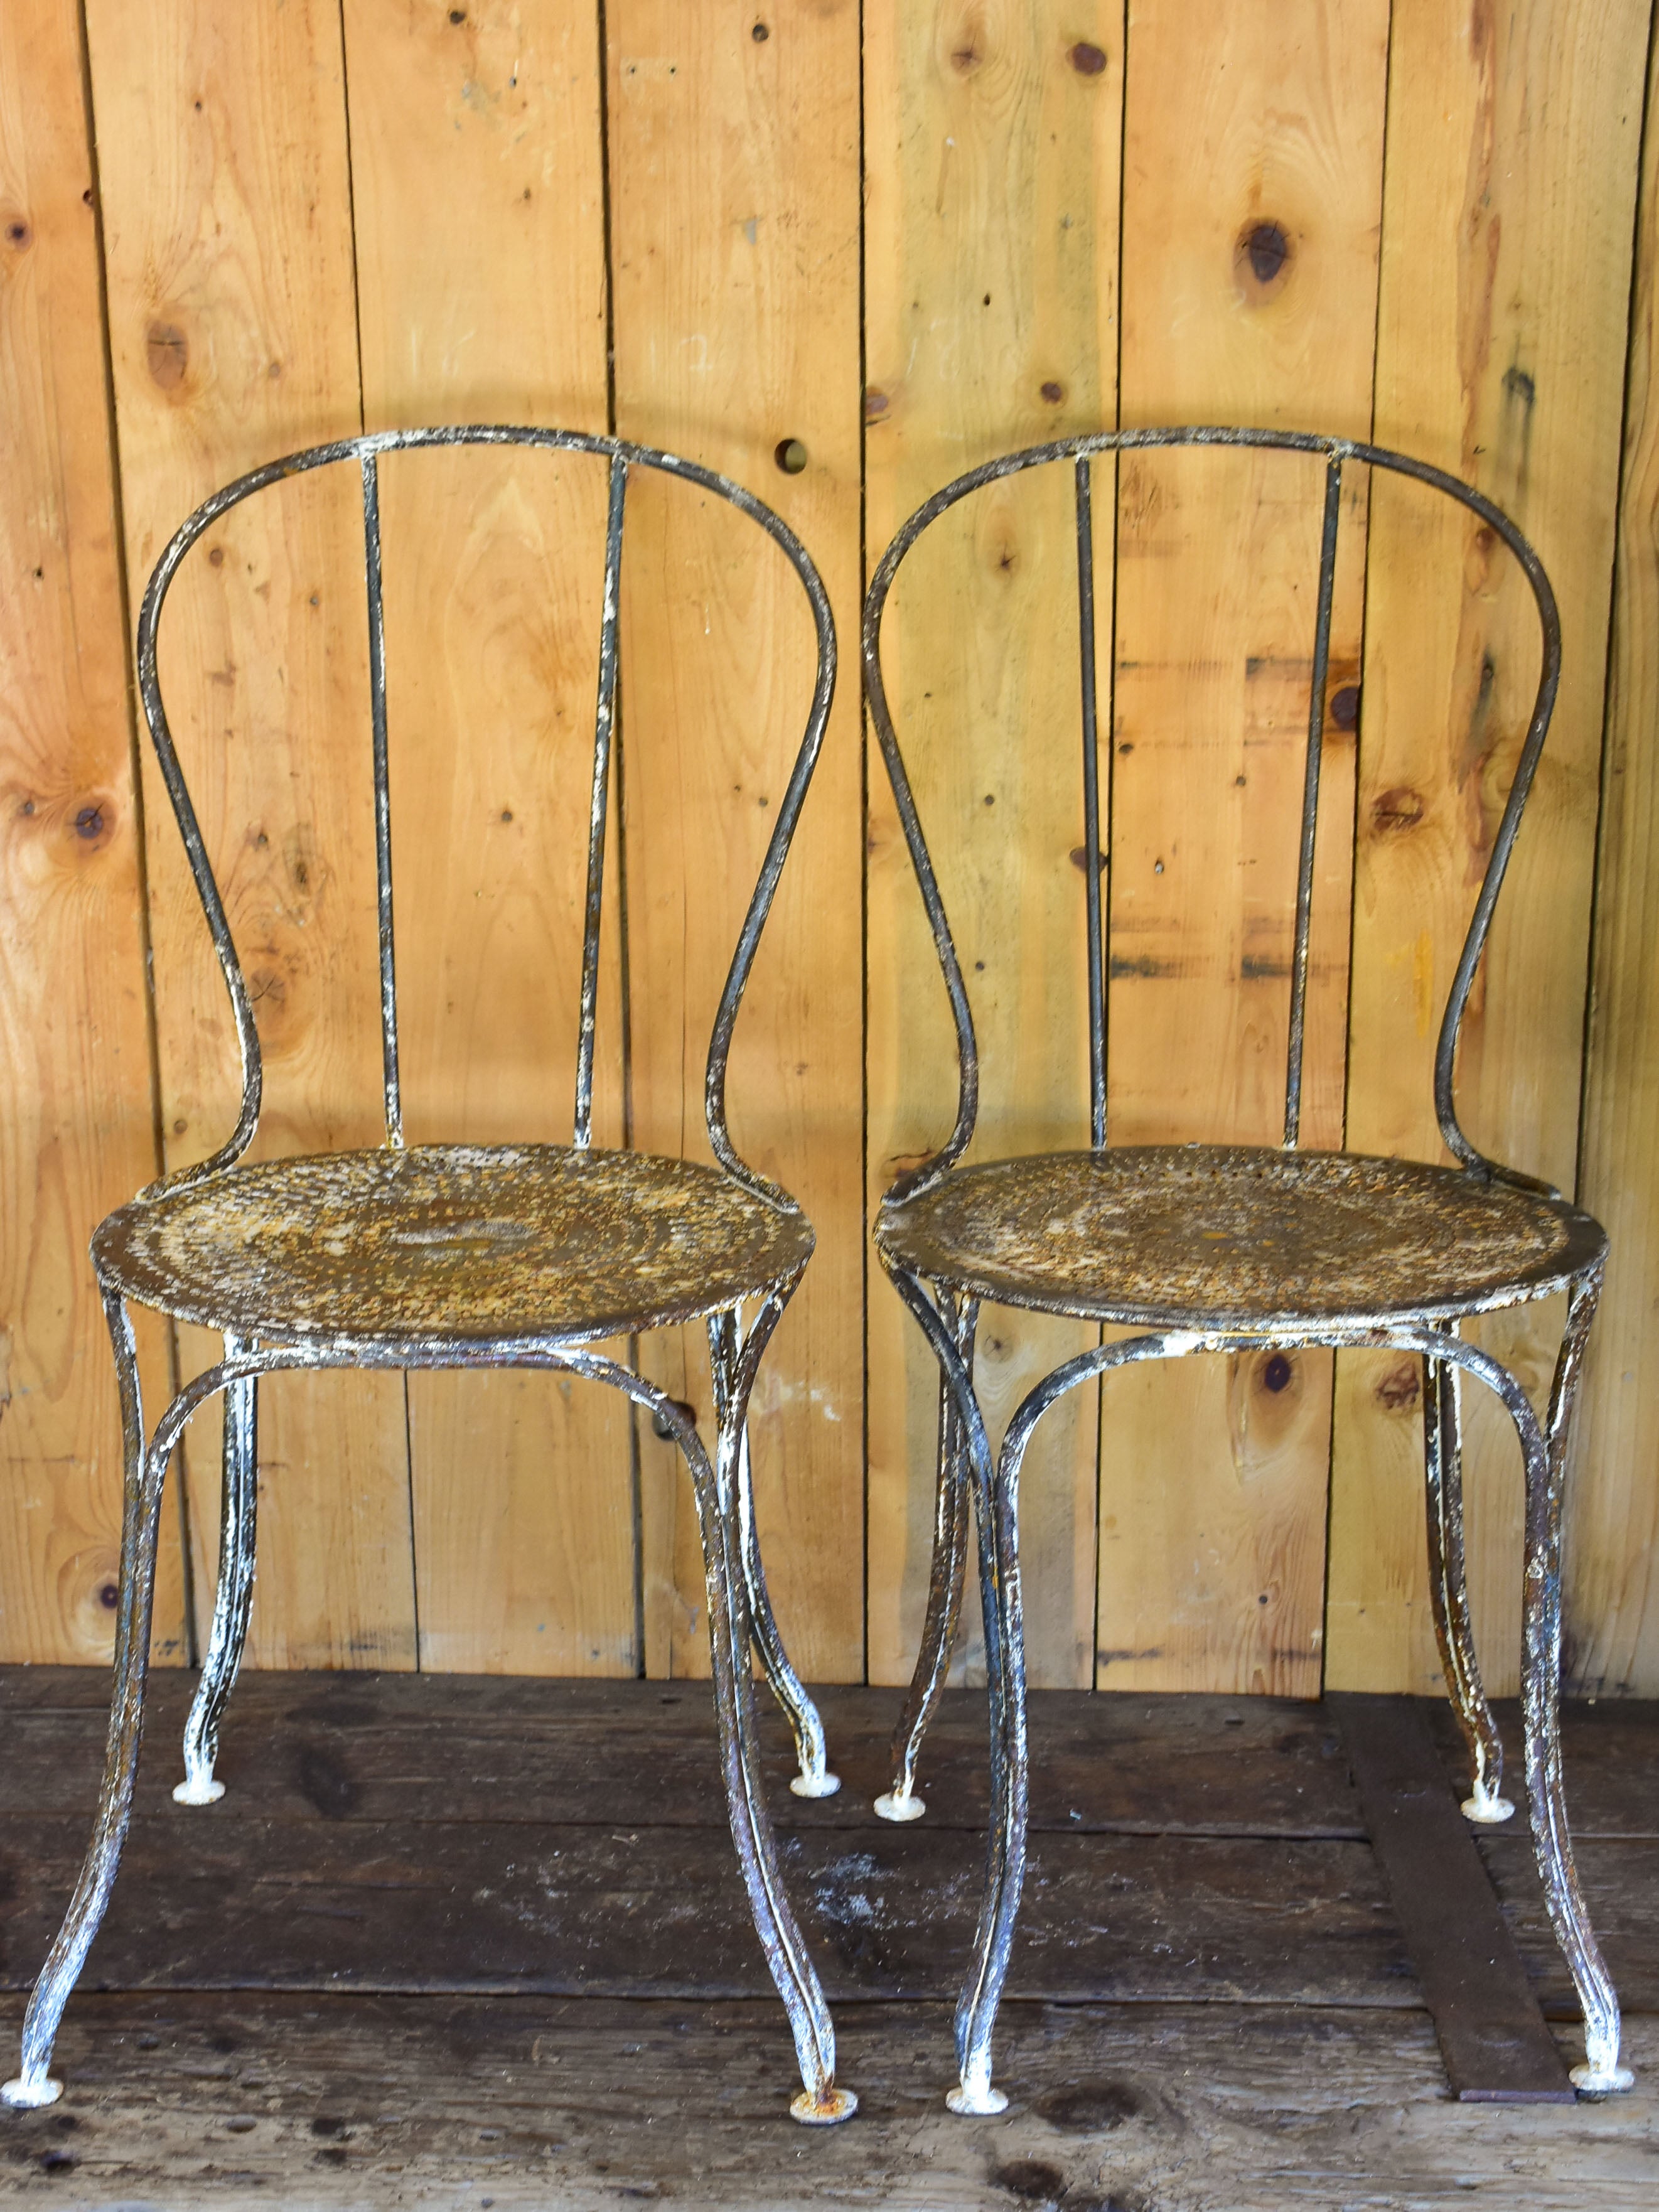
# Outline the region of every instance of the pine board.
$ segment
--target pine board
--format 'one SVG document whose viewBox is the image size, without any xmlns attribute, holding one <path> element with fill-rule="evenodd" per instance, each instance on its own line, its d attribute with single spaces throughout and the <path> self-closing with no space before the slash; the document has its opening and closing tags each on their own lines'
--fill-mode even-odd
<svg viewBox="0 0 1659 2212">
<path fill-rule="evenodd" d="M 1465 1127 L 1486 1152 L 1571 1189 L 1577 1151 L 1588 944 L 1643 75 L 1650 10 L 1634 0 L 1590 11 L 1533 4 L 1463 17 L 1419 0 L 1395 5 L 1376 374 L 1376 436 L 1476 483 L 1519 521 L 1553 575 L 1561 608 L 1565 665 L 1560 700 L 1461 1045 L 1458 1096 Z M 1358 797 L 1347 1137 L 1354 1150 L 1442 1158 L 1431 1091 L 1435 1033 L 1531 703 L 1540 652 L 1529 594 L 1507 555 L 1450 503 L 1392 481 L 1374 485 Z M 1419 1407 L 1399 1358 L 1371 1353 L 1340 1361 L 1334 1450 L 1328 1684 L 1359 1690 L 1426 1690 L 1440 1683 L 1426 1585 Z M 1503 1412 L 1484 1390 L 1465 1390 L 1470 1591 L 1488 1688 L 1512 1694 L 1518 1678 L 1521 1504 L 1518 1451 Z M 1561 1325 L 1559 1301 L 1484 1325 L 1480 1337 L 1542 1403 Z"/>
<path fill-rule="evenodd" d="M 143 963 L 140 831 L 125 692 L 120 568 L 100 284 L 95 180 L 88 143 L 78 13 L 64 0 L 22 0 L 0 15 L 0 774 L 6 832 L 0 851 L 0 1655 L 9 1661 L 106 1662 L 112 1644 L 124 1474 L 112 1360 L 86 1246 L 95 1222 L 155 1176 L 155 1150 Z M 153 1639 L 156 1658 L 178 1662 L 188 1650 L 178 1514 L 165 1522 Z M 168 1345 L 160 1328 L 143 1336 L 143 1376 L 153 1395 L 166 1389 Z"/>
<path fill-rule="evenodd" d="M 1654 1395 L 1656 1228 L 1659 1219 L 1659 1000 L 1656 1000 L 1654 951 L 1659 942 L 1659 136 L 1650 125 L 1643 161 L 1631 330 L 1595 922 L 1595 949 L 1580 1161 L 1580 1199 L 1607 1227 L 1613 1244 L 1604 1302 L 1589 1349 L 1578 1419 L 1565 1600 L 1571 1675 L 1586 1689 L 1617 1694 L 1659 1681 L 1659 1617 L 1653 1602 L 1659 1520 L 1659 1407 Z M 1654 58 L 1650 69 L 1649 116 L 1655 113 Z"/>
<path fill-rule="evenodd" d="M 338 12 L 320 0 L 220 9 L 202 0 L 164 0 L 142 9 L 93 0 L 86 14 L 101 167 L 113 380 L 129 569 L 137 587 L 191 507 L 242 471 L 360 424 L 345 120 Z M 381 1132 L 371 787 L 361 507 L 355 472 L 337 471 L 275 489 L 225 518 L 180 570 L 160 636 L 160 672 L 179 750 L 247 969 L 264 1050 L 265 1102 L 258 1147 L 265 1155 L 374 1143 Z M 412 1665 L 416 1658 L 404 1390 L 396 1376 L 280 1376 L 262 1387 L 259 1574 L 249 1648 L 258 1663 Z M 229 1011 L 147 737 L 143 748 L 163 1138 L 169 1168 L 208 1154 L 234 1124 L 239 1082 Z M 210 1608 L 219 1496 L 216 1407 L 204 1413 L 185 1452 L 200 1635 Z M 180 1366 L 191 1376 L 217 1355 L 215 1339 L 181 1331 Z"/>
<path fill-rule="evenodd" d="M 870 12 L 866 39 L 866 533 L 871 566 L 921 500 L 965 470 L 1001 452 L 1115 420 L 1122 9 L 1004 3 Z M 981 1061 L 975 1159 L 1089 1141 L 1083 773 L 1077 639 L 1077 555 L 1071 471 L 1060 467 L 993 488 L 934 526 L 901 571 L 883 635 L 886 690 L 968 983 Z M 868 1176 L 872 1210 L 896 1175 L 944 1140 L 956 1112 L 955 1044 L 938 967 L 884 770 L 873 757 L 868 783 Z M 933 1527 L 939 1370 L 918 1329 L 873 1263 L 869 1290 L 869 1671 L 874 1681 L 908 1679 L 926 1608 Z M 1033 1440 L 1021 1487 L 1030 1679 L 1051 1687 L 1092 1680 L 1097 1392 L 1086 1387 L 1060 1402 Z M 988 1308 L 979 1331 L 976 1379 L 994 1447 L 1022 1398 L 1054 1366 L 1096 1340 L 1086 1326 Z M 1111 605 L 1110 471 L 1097 470 L 1097 622 Z M 976 1591 L 971 1571 L 955 1679 L 983 1679 Z"/>
<path fill-rule="evenodd" d="M 477 450 L 392 458 L 382 469 L 398 971 L 405 1126 L 410 1141 L 570 1141 L 607 487 L 601 461 Z M 572 0 L 479 1 L 460 12 L 351 0 L 344 15 L 365 424 L 505 421 L 605 431 L 606 386 L 600 55 L 593 10 Z M 422 1668 L 633 1674 L 636 1663 L 630 1413 L 616 1394 L 547 1374 L 426 1374 L 408 1377 L 411 1501 Z M 599 1030 L 595 1141 L 615 1145 L 622 1135 L 621 917 L 613 808 Z"/>
<path fill-rule="evenodd" d="M 1297 457 L 1200 453 L 1133 456 L 1121 473 L 1113 777 L 1108 1138 L 1115 1143 L 1209 1141 L 1275 1145 L 1283 1138 L 1290 974 L 1323 487 L 1320 464 Z M 1131 20 L 1125 152 L 1122 404 L 1124 422 L 1259 423 L 1357 434 L 1369 428 L 1389 9 L 1376 0 L 1289 6 L 1256 3 L 1202 15 L 1167 3 L 1137 7 Z M 1306 1352 L 1146 1364 L 1108 1381 L 1103 1404 L 1097 1680 L 1112 1689 L 1234 1689 L 1316 1696 L 1321 1680 L 1331 1362 Z M 1354 745 L 1332 704 L 1358 674 L 1365 521 L 1364 472 L 1346 490 L 1331 639 L 1304 1069 L 1303 1142 L 1340 1144 Z"/>
<path fill-rule="evenodd" d="M 750 1411 L 758 1515 L 778 1619 L 795 1664 L 814 1678 L 863 1674 L 863 1417 L 858 684 L 853 654 L 859 603 L 859 9 L 848 0 L 792 11 L 757 40 L 744 12 L 688 9 L 668 0 L 613 0 L 606 10 L 617 428 L 725 471 L 774 505 L 810 547 L 830 595 L 842 643 L 842 671 L 823 754 L 749 989 L 729 1065 L 728 1110 L 737 1147 L 795 1195 L 817 1231 L 816 1256 L 766 1358 Z M 632 1140 L 642 1150 L 705 1158 L 704 1070 L 716 1004 L 810 707 L 816 663 L 808 603 L 783 556 L 735 510 L 660 478 L 640 483 L 623 579 L 621 685 L 628 887 Z M 642 1422 L 639 1431 L 645 1668 L 654 1676 L 708 1671 L 704 1577 L 691 1492 L 676 1449 Z M 714 1428 L 702 1330 L 643 1341 L 643 1370 Z M 786 475 L 775 456 L 792 439 L 805 447 L 805 469 Z"/>
</svg>

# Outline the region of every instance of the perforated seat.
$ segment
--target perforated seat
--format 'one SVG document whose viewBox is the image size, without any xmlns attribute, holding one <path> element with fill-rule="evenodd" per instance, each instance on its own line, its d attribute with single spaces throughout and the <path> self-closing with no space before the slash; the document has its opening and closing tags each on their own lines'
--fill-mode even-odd
<svg viewBox="0 0 1659 2212">
<path fill-rule="evenodd" d="M 195 1184 L 141 1196 L 101 1223 L 92 1244 L 100 1275 L 127 1295 L 179 1318 L 275 1343 L 338 1333 L 460 1341 L 534 1334 L 593 1340 L 703 1317 L 787 1279 L 811 1255 L 814 1236 L 802 1214 L 779 1211 L 712 1167 L 638 1153 L 544 1146 L 487 1148 L 447 1146 L 294 1158 L 234 1167 Z"/>
<path fill-rule="evenodd" d="M 1352 1154 L 1195 1146 L 1031 1155 L 955 1170 L 923 1196 L 883 1210 L 875 1235 L 885 1258 L 969 1295 L 1036 1310 L 1129 1325 L 1231 1328 L 1469 1314 L 1561 1290 L 1605 1251 L 1606 1237 L 1595 1221 L 1559 1200 L 1449 1169 Z"/>
</svg>

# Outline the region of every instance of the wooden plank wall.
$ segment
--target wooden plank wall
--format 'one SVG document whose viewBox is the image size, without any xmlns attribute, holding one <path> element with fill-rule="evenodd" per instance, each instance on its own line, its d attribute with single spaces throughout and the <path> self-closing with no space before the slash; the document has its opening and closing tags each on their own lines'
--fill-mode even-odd
<svg viewBox="0 0 1659 2212">
<path fill-rule="evenodd" d="M 121 635 L 153 560 L 207 490 L 253 463 L 321 436 L 398 422 L 481 418 L 614 428 L 726 469 L 779 507 L 819 562 L 842 644 L 834 719 L 732 1062 L 738 1140 L 801 1195 L 819 1249 L 756 1406 L 760 1513 L 787 1636 L 810 1674 L 907 1674 L 920 1625 L 931 1520 L 933 1362 L 876 1269 L 866 1282 L 864 1222 L 885 1182 L 942 1131 L 953 1103 L 948 1025 L 884 778 L 867 780 L 857 701 L 856 640 L 864 577 L 910 508 L 951 475 L 1000 449 L 1068 429 L 1178 419 L 1291 422 L 1395 443 L 1480 483 L 1534 538 L 1561 596 L 1566 687 L 1492 957 L 1472 1011 L 1461 1075 L 1477 1139 L 1571 1187 L 1616 1237 L 1570 1512 L 1571 1663 L 1606 1692 L 1657 1690 L 1652 632 L 1659 623 L 1652 402 L 1659 130 L 1643 145 L 1650 0 L 23 0 L 0 14 L 0 1658 L 91 1661 L 106 1651 L 118 1469 L 99 1312 L 83 1259 L 91 1224 L 155 1171 L 203 1156 L 234 1111 L 229 1021 L 147 743 L 137 749 Z M 1096 468 L 1103 788 L 1109 794 L 1110 1135 L 1273 1141 L 1315 565 L 1316 468 L 1195 456 Z M 402 457 L 385 471 L 396 865 L 407 1114 L 416 1139 L 560 1139 L 569 1124 L 583 777 L 594 676 L 603 486 L 590 467 L 477 454 Z M 1409 1364 L 1380 1358 L 1206 1361 L 1073 1394 L 1034 1448 L 1025 1512 L 1039 1682 L 1316 1693 L 1321 1686 L 1429 1689 L 1419 1413 Z M 261 1662 L 656 1674 L 702 1671 L 702 1571 L 673 1450 L 610 1397 L 541 1376 L 285 1378 L 264 1391 L 254 1656 Z M 1316 927 L 1304 1134 L 1438 1157 L 1429 1092 L 1432 1031 L 1512 757 L 1536 648 L 1499 563 L 1457 519 L 1355 471 L 1343 514 Z M 374 1141 L 380 1112 L 360 518 L 355 482 L 307 478 L 228 519 L 192 556 L 173 596 L 163 681 L 259 1004 L 269 1152 Z M 960 943 L 985 1056 L 977 1155 L 1086 1140 L 1075 577 L 1069 483 L 1054 471 L 964 507 L 907 571 L 889 626 L 890 684 Z M 649 482 L 630 490 L 622 712 L 603 979 L 598 1126 L 602 1138 L 697 1155 L 709 1015 L 811 675 L 804 605 L 781 563 L 742 521 Z M 1512 1445 L 1471 1408 L 1472 1566 L 1496 1688 L 1510 1686 L 1519 1543 Z M 187 1452 L 156 1630 L 161 1656 L 187 1657 L 203 1626 L 216 1551 L 216 1437 L 210 1414 Z M 1088 1331 L 988 1313 L 981 1352 L 993 1425 Z M 1486 1338 L 1540 1389 L 1559 1316 L 1538 1312 Z M 707 1411 L 700 1346 L 666 1337 L 640 1347 L 649 1372 Z M 207 1340 L 144 1340 L 153 1398 Z"/>
</svg>

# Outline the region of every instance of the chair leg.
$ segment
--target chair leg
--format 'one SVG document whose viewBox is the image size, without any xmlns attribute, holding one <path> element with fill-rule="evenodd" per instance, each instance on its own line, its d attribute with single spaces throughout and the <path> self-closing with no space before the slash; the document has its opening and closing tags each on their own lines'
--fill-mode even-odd
<svg viewBox="0 0 1659 2212">
<path fill-rule="evenodd" d="M 1462 1474 L 1459 1371 L 1454 1363 L 1426 1358 L 1423 1361 L 1427 1526 L 1431 1596 L 1437 1637 L 1447 1686 L 1473 1765 L 1473 1790 L 1461 1808 L 1472 1823 L 1499 1824 L 1513 1816 L 1514 1804 L 1502 1796 L 1503 1746 L 1483 1687 L 1475 1647 L 1467 1590 Z"/>
<path fill-rule="evenodd" d="M 892 1742 L 890 1790 L 874 1800 L 874 1810 L 881 1818 L 896 1822 L 913 1821 L 925 1814 L 926 1802 L 915 1793 L 915 1771 L 923 1739 L 943 1692 L 957 1632 L 965 1583 L 969 1513 L 967 1458 L 964 1433 L 950 1384 L 941 1374 L 934 1532 L 927 1613 L 916 1665 Z M 966 1301 L 957 1309 L 943 1291 L 939 1300 L 967 1370 L 971 1376 L 977 1301 Z"/>
<path fill-rule="evenodd" d="M 794 1795 L 809 1798 L 826 1797 L 840 1790 L 839 1777 L 828 1771 L 825 1736 L 818 1711 L 790 1662 L 777 1625 L 765 1579 L 755 1514 L 747 1421 L 739 1434 L 737 1463 L 737 1498 L 741 1563 L 753 1643 L 773 1696 L 788 1720 L 795 1743 L 799 1771 L 788 1785 Z M 735 1390 L 738 1361 L 738 1316 L 730 1311 L 712 1317 L 708 1326 L 718 1417 L 724 1422 Z"/>
<path fill-rule="evenodd" d="M 970 1970 L 957 2007 L 955 2029 L 960 2082 L 945 2098 L 950 2110 L 963 2116 L 994 2115 L 1006 2109 L 1008 2098 L 992 2086 L 992 2039 L 1008 1967 L 1024 1875 L 1029 1783 L 1025 1672 L 1018 1535 L 1018 1484 L 1029 1427 L 1010 1431 L 994 1482 L 986 1480 L 976 1455 L 970 1459 L 986 1643 L 993 1796 L 985 1884 Z"/>
<path fill-rule="evenodd" d="M 1561 1628 L 1560 1539 L 1566 1437 L 1583 1353 L 1600 1293 L 1601 1272 L 1575 1284 L 1551 1393 L 1547 1439 L 1522 1432 L 1527 1488 L 1522 1674 L 1527 1778 L 1534 1852 L 1553 1930 L 1575 1984 L 1585 2020 L 1586 2062 L 1571 2072 L 1575 2085 L 1586 2094 L 1601 2095 L 1629 2088 L 1634 2075 L 1620 2063 L 1620 2017 L 1617 1996 L 1592 1929 L 1577 1876 L 1565 1803 L 1559 1724 Z"/>
<path fill-rule="evenodd" d="M 135 1342 L 124 1302 L 107 1293 L 103 1302 L 113 1345 L 122 1416 L 125 1474 L 122 1548 L 117 1610 L 112 1695 L 105 1768 L 92 1838 L 67 1912 L 31 1995 L 23 2025 L 21 2072 L 0 2088 L 5 2104 L 20 2109 L 49 2105 L 61 2094 L 62 2082 L 49 2076 L 52 2054 L 61 2017 L 107 1907 L 130 1820 L 147 1681 L 159 1521 L 167 1454 L 146 1453 Z"/>
<path fill-rule="evenodd" d="M 848 2118 L 856 2108 L 856 2096 L 835 2084 L 835 2034 L 827 2004 L 783 1887 L 760 1770 L 749 1657 L 751 1631 L 741 1565 L 742 1541 L 738 1501 L 738 1468 L 747 1393 L 740 1385 L 732 1391 L 720 1431 L 718 1469 L 712 1468 L 695 1430 L 684 1423 L 676 1431 L 692 1474 L 704 1554 L 714 1690 L 722 1771 L 732 1832 L 757 1934 L 790 2022 L 804 2087 L 789 2108 L 794 2118 L 808 2124 L 830 2124 Z"/>
<path fill-rule="evenodd" d="M 219 1567 L 210 1641 L 183 1738 L 185 1778 L 172 1791 L 175 1802 L 190 1807 L 210 1804 L 224 1796 L 224 1784 L 214 1776 L 219 1724 L 239 1672 L 248 1627 L 255 1569 L 257 1494 L 257 1382 L 251 1376 L 229 1384 L 225 1390 Z M 240 1340 L 227 1334 L 224 1356 L 232 1359 L 250 1347 Z"/>
</svg>

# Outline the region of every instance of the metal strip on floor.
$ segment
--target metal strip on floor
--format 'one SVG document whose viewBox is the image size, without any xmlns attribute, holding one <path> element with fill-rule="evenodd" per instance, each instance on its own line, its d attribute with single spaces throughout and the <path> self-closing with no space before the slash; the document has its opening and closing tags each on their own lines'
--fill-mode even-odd
<svg viewBox="0 0 1659 2212">
<path fill-rule="evenodd" d="M 1346 1692 L 1326 1699 L 1340 1723 L 1367 1825 L 1437 2037 L 1453 2093 L 1461 2100 L 1516 2103 L 1572 2103 L 1576 2094 L 1534 1993 L 1476 1844 L 1441 1764 L 1419 1699 Z"/>
</svg>

